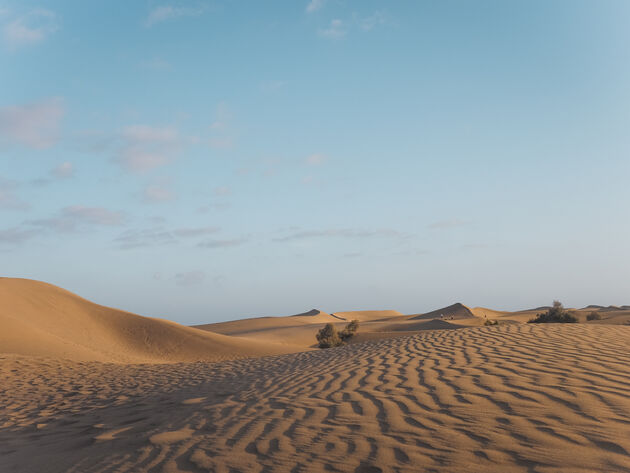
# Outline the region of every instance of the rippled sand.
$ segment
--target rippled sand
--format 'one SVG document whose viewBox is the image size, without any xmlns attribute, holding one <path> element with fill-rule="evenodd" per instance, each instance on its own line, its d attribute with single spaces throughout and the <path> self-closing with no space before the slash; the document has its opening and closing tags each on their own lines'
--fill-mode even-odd
<svg viewBox="0 0 630 473">
<path fill-rule="evenodd" d="M 576 325 L 518 325 L 426 332 L 416 335 L 351 345 L 341 348 L 230 362 L 133 365 L 70 362 L 5 355 L 0 358 L 0 466 L 1 472 L 315 472 L 330 471 L 353 472 L 630 472 L 630 326 Z"/>
</svg>

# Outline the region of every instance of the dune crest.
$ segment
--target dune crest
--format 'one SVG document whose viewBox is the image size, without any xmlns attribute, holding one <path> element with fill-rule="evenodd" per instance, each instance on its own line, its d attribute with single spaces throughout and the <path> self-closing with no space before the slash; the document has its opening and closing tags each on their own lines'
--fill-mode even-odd
<svg viewBox="0 0 630 473">
<path fill-rule="evenodd" d="M 144 362 L 214 361 L 268 355 L 293 351 L 284 346 L 241 339 L 198 330 L 165 320 L 145 317 L 93 303 L 61 288 L 45 283 L 26 279 L 0 278 L 0 353 L 42 356 L 80 361 L 128 362 Z"/>
<path fill-rule="evenodd" d="M 330 314 L 334 317 L 340 320 L 349 321 L 354 320 L 358 320 L 359 322 L 372 321 L 394 317 L 402 316 L 403 314 L 395 310 L 361 310 L 359 311 L 351 311 L 337 312 Z"/>
<path fill-rule="evenodd" d="M 449 319 L 458 319 L 475 318 L 475 314 L 466 306 L 460 303 L 456 303 L 449 306 L 429 312 L 412 316 L 409 320 L 416 320 L 440 318 L 442 317 Z"/>
</svg>

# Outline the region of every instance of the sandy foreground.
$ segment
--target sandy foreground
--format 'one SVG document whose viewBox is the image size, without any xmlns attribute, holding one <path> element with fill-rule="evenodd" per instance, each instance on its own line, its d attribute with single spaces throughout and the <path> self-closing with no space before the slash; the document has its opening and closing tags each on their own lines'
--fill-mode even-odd
<svg viewBox="0 0 630 473">
<path fill-rule="evenodd" d="M 164 364 L 119 364 L 0 354 L 0 472 L 325 472 L 621 472 L 630 471 L 630 327 L 609 325 L 547 325 L 507 324 L 496 327 L 478 327 L 429 331 L 330 349 L 231 361 Z"/>
</svg>

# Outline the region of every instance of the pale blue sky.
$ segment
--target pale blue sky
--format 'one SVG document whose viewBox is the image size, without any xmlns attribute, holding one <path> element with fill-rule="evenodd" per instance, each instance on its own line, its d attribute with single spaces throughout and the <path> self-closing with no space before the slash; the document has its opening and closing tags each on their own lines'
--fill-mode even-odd
<svg viewBox="0 0 630 473">
<path fill-rule="evenodd" d="M 0 1 L 0 274 L 49 281 L 100 303 L 184 323 L 197 323 L 260 315 L 287 315 L 316 307 L 327 311 L 392 308 L 411 314 L 457 302 L 514 310 L 546 304 L 556 297 L 569 305 L 630 304 L 630 2 L 620 1 L 352 1 L 332 0 L 256 2 L 220 1 Z"/>
</svg>

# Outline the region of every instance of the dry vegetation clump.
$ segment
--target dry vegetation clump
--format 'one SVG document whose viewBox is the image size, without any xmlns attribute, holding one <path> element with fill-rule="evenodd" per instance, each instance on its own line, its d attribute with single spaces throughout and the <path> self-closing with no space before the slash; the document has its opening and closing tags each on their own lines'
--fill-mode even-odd
<svg viewBox="0 0 630 473">
<path fill-rule="evenodd" d="M 547 312 L 541 313 L 536 315 L 536 317 L 528 321 L 528 323 L 575 323 L 578 321 L 576 317 L 566 310 L 564 308 L 562 304 L 558 301 L 554 301 L 552 306 Z"/>
<path fill-rule="evenodd" d="M 317 334 L 316 336 L 319 348 L 329 348 L 339 346 L 346 342 L 351 338 L 352 338 L 358 329 L 359 325 L 359 320 L 353 320 L 339 333 L 332 323 L 326 324 Z"/>
<path fill-rule="evenodd" d="M 600 314 L 598 312 L 594 311 L 590 313 L 586 316 L 587 321 L 597 320 L 601 320 L 602 318 Z"/>
<path fill-rule="evenodd" d="M 494 326 L 499 325 L 499 322 L 497 320 L 493 320 L 487 319 L 484 322 L 484 326 Z"/>
</svg>

